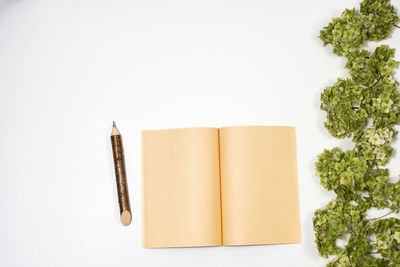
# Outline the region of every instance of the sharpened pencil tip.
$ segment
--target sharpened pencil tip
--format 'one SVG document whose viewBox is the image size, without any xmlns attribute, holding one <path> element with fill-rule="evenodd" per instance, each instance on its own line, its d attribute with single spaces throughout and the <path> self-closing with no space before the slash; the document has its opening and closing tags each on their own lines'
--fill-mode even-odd
<svg viewBox="0 0 400 267">
<path fill-rule="evenodd" d="M 120 133 L 118 129 L 117 128 L 115 121 L 113 121 L 113 124 L 112 131 L 111 135 L 120 135 Z"/>
</svg>

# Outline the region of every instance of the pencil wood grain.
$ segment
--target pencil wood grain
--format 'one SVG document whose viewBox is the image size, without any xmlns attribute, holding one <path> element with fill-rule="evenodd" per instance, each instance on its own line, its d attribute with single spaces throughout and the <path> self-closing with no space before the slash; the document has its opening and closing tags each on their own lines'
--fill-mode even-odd
<svg viewBox="0 0 400 267">
<path fill-rule="evenodd" d="M 116 126 L 115 122 L 113 122 L 113 127 L 111 135 L 111 140 L 113 153 L 114 165 L 116 180 L 118 196 L 119 208 L 120 210 L 121 222 L 126 226 L 130 224 L 132 219 L 131 212 L 127 182 L 125 163 L 124 152 L 123 148 L 122 137 L 119 131 Z"/>
</svg>

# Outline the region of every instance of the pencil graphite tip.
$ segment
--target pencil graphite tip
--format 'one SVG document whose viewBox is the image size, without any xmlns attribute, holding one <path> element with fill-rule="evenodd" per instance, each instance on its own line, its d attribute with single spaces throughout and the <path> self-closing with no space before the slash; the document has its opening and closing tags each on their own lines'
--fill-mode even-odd
<svg viewBox="0 0 400 267">
<path fill-rule="evenodd" d="M 117 128 L 115 121 L 113 121 L 113 126 L 111 135 L 120 135 L 120 133 L 118 129 Z"/>
</svg>

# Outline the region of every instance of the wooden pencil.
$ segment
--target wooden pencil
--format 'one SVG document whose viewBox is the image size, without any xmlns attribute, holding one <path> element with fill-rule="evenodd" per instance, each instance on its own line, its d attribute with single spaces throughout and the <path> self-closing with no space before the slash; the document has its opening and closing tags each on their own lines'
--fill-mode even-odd
<svg viewBox="0 0 400 267">
<path fill-rule="evenodd" d="M 120 212 L 120 216 L 122 224 L 126 226 L 130 224 L 132 219 L 127 182 L 125 163 L 124 152 L 123 148 L 122 137 L 119 131 L 116 126 L 115 122 L 113 122 L 113 126 L 111 136 L 111 140 L 113 153 L 114 165 L 117 186 L 118 198 Z"/>
</svg>

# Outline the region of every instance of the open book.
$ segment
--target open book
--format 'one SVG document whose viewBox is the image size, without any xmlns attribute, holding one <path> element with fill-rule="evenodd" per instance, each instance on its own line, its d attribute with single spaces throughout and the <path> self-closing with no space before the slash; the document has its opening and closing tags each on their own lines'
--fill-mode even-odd
<svg viewBox="0 0 400 267">
<path fill-rule="evenodd" d="M 295 127 L 263 126 L 247 126 L 245 127 L 207 128 L 194 128 L 142 131 L 143 216 L 143 246 L 147 248 L 169 247 L 272 244 L 283 243 L 301 243 L 299 210 Z"/>
</svg>

